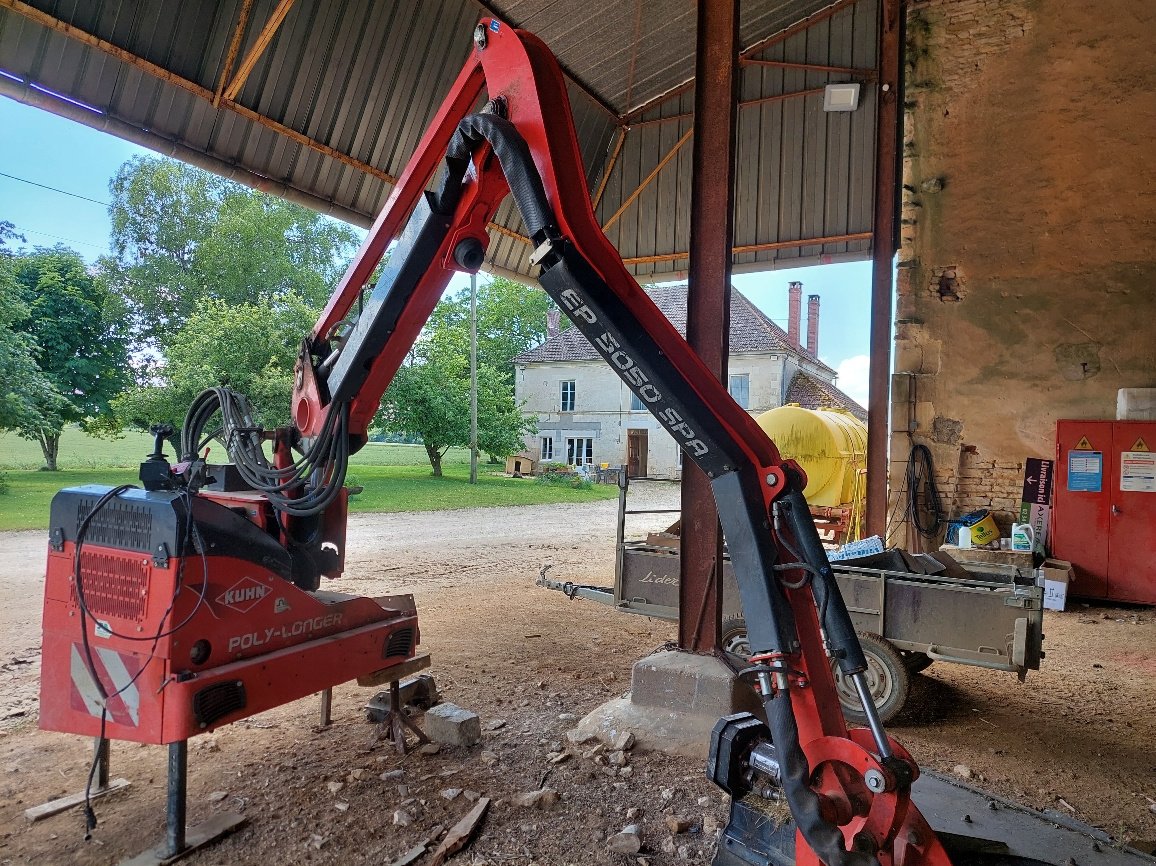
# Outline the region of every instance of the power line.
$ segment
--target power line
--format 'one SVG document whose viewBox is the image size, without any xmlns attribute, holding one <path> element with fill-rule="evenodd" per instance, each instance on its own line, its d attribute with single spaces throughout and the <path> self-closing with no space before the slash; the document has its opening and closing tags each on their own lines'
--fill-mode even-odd
<svg viewBox="0 0 1156 866">
<path fill-rule="evenodd" d="M 111 207 L 110 203 L 97 200 L 78 194 L 27 179 L 2 172 L 0 172 L 0 176 L 6 177 L 21 182 L 68 196 L 83 200 L 106 207 Z"/>
<path fill-rule="evenodd" d="M 20 233 L 26 232 L 32 234 L 40 235 L 54 239 L 87 246 L 97 249 L 106 250 L 107 248 L 91 242 L 70 238 L 36 230 L 20 227 L 16 230 Z"/>
</svg>

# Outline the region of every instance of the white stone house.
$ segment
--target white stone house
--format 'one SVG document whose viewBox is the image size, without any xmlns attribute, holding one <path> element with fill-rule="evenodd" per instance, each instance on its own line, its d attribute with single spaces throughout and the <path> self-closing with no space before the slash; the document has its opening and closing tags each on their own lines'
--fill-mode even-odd
<svg viewBox="0 0 1156 866">
<path fill-rule="evenodd" d="M 559 331 L 555 319 L 547 341 L 515 358 L 515 399 L 538 418 L 538 433 L 527 437 L 527 453 L 541 461 L 582 465 L 626 465 L 630 476 L 679 478 L 684 457 L 672 438 L 574 327 Z M 732 289 L 730 321 L 729 388 L 731 395 L 754 416 L 791 401 L 812 408 L 831 406 L 846 408 L 865 418 L 864 410 L 834 386 L 835 372 L 817 358 L 818 298 L 811 296 L 810 350 L 798 344 L 800 284 L 791 284 L 791 336 L 755 307 L 743 294 Z M 685 335 L 686 285 L 650 287 L 647 293 L 679 331 Z"/>
</svg>

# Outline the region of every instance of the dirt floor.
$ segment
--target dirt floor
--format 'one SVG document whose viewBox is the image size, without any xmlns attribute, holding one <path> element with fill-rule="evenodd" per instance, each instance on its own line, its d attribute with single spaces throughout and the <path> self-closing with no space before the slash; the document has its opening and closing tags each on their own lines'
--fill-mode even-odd
<svg viewBox="0 0 1156 866">
<path fill-rule="evenodd" d="M 433 673 L 443 697 L 479 713 L 484 731 L 481 745 L 400 759 L 385 742 L 373 746 L 362 708 L 374 691 L 344 685 L 334 693 L 334 725 L 319 732 L 317 699 L 303 700 L 193 740 L 190 746 L 189 821 L 227 810 L 241 810 L 249 820 L 236 834 L 184 861 L 194 864 L 386 863 L 466 815 L 476 794 L 493 799 L 479 836 L 455 862 L 478 864 L 562 864 L 630 862 L 607 851 L 607 838 L 630 824 L 641 825 L 643 863 L 710 862 L 715 824 L 725 823 L 726 805 L 697 762 L 632 751 L 628 771 L 605 766 L 581 749 L 555 764 L 547 756 L 564 751 L 564 735 L 583 714 L 628 689 L 631 663 L 674 637 L 672 624 L 626 615 L 533 586 L 541 564 L 554 563 L 553 577 L 608 585 L 613 577 L 614 501 L 592 504 L 352 517 L 348 574 L 337 587 L 368 595 L 412 591 L 418 600 L 424 646 L 433 652 Z M 893 731 L 927 768 L 971 773 L 972 782 L 1031 806 L 1065 812 L 1132 841 L 1156 838 L 1156 614 L 1149 610 L 1075 606 L 1063 614 L 1047 614 L 1044 670 L 1020 684 L 1013 675 L 938 663 L 917 679 L 915 706 Z M 23 809 L 84 787 L 91 743 L 79 737 L 41 732 L 35 728 L 43 532 L 0 534 L 0 864 L 111 864 L 151 846 L 164 832 L 165 749 L 114 743 L 112 775 L 130 778 L 132 787 L 95 804 L 101 823 L 87 844 L 77 810 L 30 825 Z M 673 488 L 640 488 L 631 507 L 671 507 L 677 503 Z M 518 796 L 544 787 L 558 792 L 558 802 L 519 806 Z M 692 831 L 672 835 L 666 817 L 688 818 Z"/>
</svg>

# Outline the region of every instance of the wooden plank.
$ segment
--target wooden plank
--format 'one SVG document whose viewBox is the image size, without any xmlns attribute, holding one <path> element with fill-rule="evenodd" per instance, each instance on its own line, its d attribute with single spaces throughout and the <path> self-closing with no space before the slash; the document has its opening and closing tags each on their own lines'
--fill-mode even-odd
<svg viewBox="0 0 1156 866">
<path fill-rule="evenodd" d="M 374 687 L 401 680 L 431 666 L 431 654 L 427 652 L 422 652 L 401 663 L 358 677 L 357 684 L 362 687 Z"/>
<path fill-rule="evenodd" d="M 85 793 L 81 791 L 26 809 L 24 813 L 26 819 L 31 822 L 35 822 L 83 804 L 85 800 Z M 131 784 L 129 780 L 121 778 L 110 781 L 107 787 L 91 791 L 89 799 L 94 800 L 101 798 L 126 788 Z"/>
<path fill-rule="evenodd" d="M 491 801 L 489 797 L 482 797 L 471 811 L 449 831 L 445 839 L 434 853 L 430 866 L 441 866 L 454 854 L 461 850 L 468 844 L 485 814 Z"/>
<path fill-rule="evenodd" d="M 244 816 L 236 813 L 222 812 L 195 826 L 188 828 L 186 834 L 186 847 L 178 854 L 169 857 L 165 852 L 163 845 L 146 851 L 129 859 L 121 861 L 119 866 L 167 866 L 242 826 L 248 819 Z"/>
</svg>

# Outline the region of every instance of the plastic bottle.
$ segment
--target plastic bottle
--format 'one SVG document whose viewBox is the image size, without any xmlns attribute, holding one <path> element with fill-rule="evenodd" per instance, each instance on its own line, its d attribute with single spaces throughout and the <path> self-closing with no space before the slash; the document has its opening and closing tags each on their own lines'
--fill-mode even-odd
<svg viewBox="0 0 1156 866">
<path fill-rule="evenodd" d="M 1025 552 L 1031 552 L 1034 547 L 1034 531 L 1030 524 L 1018 523 L 1012 524 L 1011 539 L 1011 548 L 1014 551 Z"/>
</svg>

